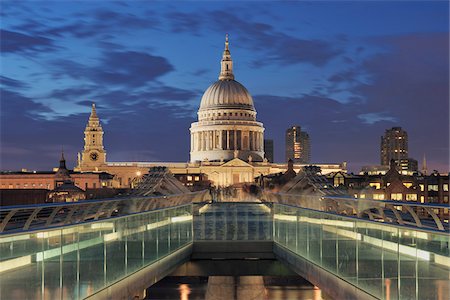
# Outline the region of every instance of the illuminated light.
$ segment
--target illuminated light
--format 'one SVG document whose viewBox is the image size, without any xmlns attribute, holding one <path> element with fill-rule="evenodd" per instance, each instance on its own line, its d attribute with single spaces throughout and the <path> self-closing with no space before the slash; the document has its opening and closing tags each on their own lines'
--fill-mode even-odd
<svg viewBox="0 0 450 300">
<path fill-rule="evenodd" d="M 202 214 L 206 212 L 209 208 L 210 206 L 210 204 L 206 204 L 199 209 L 199 213 Z"/>
<path fill-rule="evenodd" d="M 57 231 L 38 232 L 36 235 L 36 237 L 40 239 L 45 238 L 49 238 L 59 236 L 61 235 L 61 231 L 57 230 Z"/>
<path fill-rule="evenodd" d="M 189 298 L 189 296 L 187 296 L 191 293 L 191 289 L 190 289 L 188 284 L 181 284 L 179 287 L 180 296 L 180 300 L 188 300 Z"/>
<path fill-rule="evenodd" d="M 150 224 L 147 225 L 147 230 L 149 230 L 157 228 L 170 224 L 170 219 L 166 219 L 166 220 L 161 221 Z"/>
<path fill-rule="evenodd" d="M 141 171 L 137 171 L 136 174 L 137 176 L 141 176 L 142 172 L 141 174 Z"/>
<path fill-rule="evenodd" d="M 297 217 L 296 216 L 286 215 L 278 214 L 274 214 L 274 219 L 286 221 L 292 221 L 296 222 L 297 221 Z"/>
<path fill-rule="evenodd" d="M 98 223 L 95 223 L 91 225 L 91 229 L 112 229 L 114 228 L 114 224 L 111 222 L 102 222 Z"/>
<path fill-rule="evenodd" d="M 258 204 L 259 208 L 260 208 L 266 212 L 271 212 L 271 209 L 265 205 L 263 204 L 259 205 Z"/>
<path fill-rule="evenodd" d="M 449 267 L 450 269 L 450 257 L 440 255 L 436 254 L 434 254 L 434 261 L 437 265 L 438 264 Z"/>
<path fill-rule="evenodd" d="M 0 273 L 10 270 L 18 268 L 26 265 L 31 264 L 31 255 L 26 255 L 28 256 L 19 257 L 14 259 L 10 259 L 5 261 L 0 262 Z"/>
<path fill-rule="evenodd" d="M 334 227 L 328 226 L 323 226 L 323 230 L 327 231 L 328 232 L 334 233 L 339 235 L 345 237 L 355 240 L 362 240 L 362 235 L 359 233 L 342 229 L 338 229 Z"/>
<path fill-rule="evenodd" d="M 26 235 L 22 235 L 12 236 L 8 237 L 0 238 L 0 244 L 4 243 L 13 242 L 21 240 L 26 240 L 30 239 L 30 235 L 28 234 L 24 234 Z"/>
<path fill-rule="evenodd" d="M 299 222 L 304 222 L 312 224 L 324 225 L 328 225 L 341 227 L 350 228 L 354 228 L 355 226 L 355 224 L 353 222 L 337 220 L 318 219 L 306 217 L 299 217 Z"/>
<path fill-rule="evenodd" d="M 172 217 L 171 220 L 172 223 L 183 222 L 184 222 L 188 221 L 193 220 L 193 216 L 191 215 L 187 216 L 184 216 Z"/>
<path fill-rule="evenodd" d="M 118 239 L 120 235 L 119 236 L 119 232 L 115 232 L 113 233 L 107 234 L 103 236 L 103 240 L 106 242 L 116 240 Z"/>
<path fill-rule="evenodd" d="M 409 246 L 402 245 L 392 242 L 371 237 L 367 236 L 363 236 L 363 241 L 370 244 L 378 247 L 396 252 L 407 255 L 412 257 L 416 257 L 426 261 L 430 261 L 430 252 L 422 250 L 417 249 Z"/>
</svg>

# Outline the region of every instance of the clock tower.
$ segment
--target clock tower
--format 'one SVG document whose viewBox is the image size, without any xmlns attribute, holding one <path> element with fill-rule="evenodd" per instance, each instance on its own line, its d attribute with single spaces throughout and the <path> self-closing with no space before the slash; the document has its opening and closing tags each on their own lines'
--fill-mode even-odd
<svg viewBox="0 0 450 300">
<path fill-rule="evenodd" d="M 92 104 L 92 110 L 86 127 L 84 133 L 85 134 L 84 141 L 84 149 L 78 162 L 80 170 L 85 171 L 98 171 L 98 168 L 106 164 L 106 152 L 103 146 L 103 130 L 96 112 L 95 104 Z"/>
</svg>

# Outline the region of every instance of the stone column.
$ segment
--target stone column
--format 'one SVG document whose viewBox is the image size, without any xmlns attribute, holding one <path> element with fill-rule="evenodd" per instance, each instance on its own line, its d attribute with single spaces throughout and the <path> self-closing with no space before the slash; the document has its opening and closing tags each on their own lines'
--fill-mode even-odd
<svg viewBox="0 0 450 300">
<path fill-rule="evenodd" d="M 236 300 L 247 300 L 249 299 L 262 300 L 266 299 L 264 284 L 263 277 L 261 276 L 241 276 L 237 278 L 237 291 Z"/>
<path fill-rule="evenodd" d="M 208 281 L 206 294 L 205 299 L 208 300 L 223 300 L 236 299 L 235 294 L 235 282 L 234 277 L 230 276 L 209 276 Z"/>
</svg>

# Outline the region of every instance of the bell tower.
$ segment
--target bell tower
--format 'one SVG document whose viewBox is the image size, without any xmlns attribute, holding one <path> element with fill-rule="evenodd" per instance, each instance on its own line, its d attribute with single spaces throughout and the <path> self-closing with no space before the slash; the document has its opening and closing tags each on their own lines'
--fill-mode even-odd
<svg viewBox="0 0 450 300">
<path fill-rule="evenodd" d="M 86 127 L 84 133 L 85 134 L 84 141 L 84 149 L 82 152 L 81 159 L 79 162 L 79 168 L 83 171 L 97 171 L 99 166 L 104 166 L 106 163 L 106 152 L 103 146 L 103 130 L 96 112 L 95 104 L 92 104 L 92 110 Z"/>
</svg>

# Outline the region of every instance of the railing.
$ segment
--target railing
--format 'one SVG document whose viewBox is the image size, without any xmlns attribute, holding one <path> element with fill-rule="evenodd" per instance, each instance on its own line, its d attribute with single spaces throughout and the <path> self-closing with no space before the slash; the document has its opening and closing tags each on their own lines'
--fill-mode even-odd
<svg viewBox="0 0 450 300">
<path fill-rule="evenodd" d="M 272 214 L 271 207 L 263 203 L 249 202 L 216 202 L 214 203 L 198 203 L 194 204 L 193 212 L 194 218 L 194 241 L 270 241 L 273 239 L 272 234 Z"/>
<path fill-rule="evenodd" d="M 12 234 L 1 234 L 0 239 L 0 251 L 1 255 L 0 268 L 0 299 L 83 299 L 143 268 L 149 266 L 192 242 L 192 204 L 180 205 L 182 206 L 161 209 L 106 219 L 59 227 L 28 231 Z"/>
<path fill-rule="evenodd" d="M 275 193 L 265 192 L 262 197 L 264 201 L 290 205 L 327 212 L 330 212 L 346 216 L 354 216 L 360 218 L 365 218 L 370 220 L 421 228 L 432 229 L 449 232 L 449 224 L 442 221 L 434 210 L 450 209 L 448 204 L 433 204 L 429 203 L 425 204 L 414 202 L 409 202 L 385 200 L 358 199 L 347 197 L 321 196 L 281 193 Z"/>
<path fill-rule="evenodd" d="M 274 204 L 274 241 L 292 253 L 301 257 L 372 295 L 377 298 L 384 299 L 445 299 L 449 294 L 450 262 L 449 241 L 450 237 L 449 233 L 376 222 L 355 217 L 342 216 L 337 214 L 281 204 Z"/>
<path fill-rule="evenodd" d="M 350 199 L 343 199 L 354 204 L 333 206 L 327 202 L 336 199 L 302 198 L 295 206 L 277 203 L 237 202 L 209 202 L 201 201 L 209 195 L 203 193 L 189 195 L 185 200 L 190 204 L 147 211 L 153 201 L 161 202 L 159 207 L 184 202 L 177 197 L 129 199 L 116 206 L 109 219 L 106 213 L 111 207 L 96 208 L 104 219 L 96 218 L 93 212 L 90 218 L 72 219 L 75 224 L 50 222 L 50 226 L 44 227 L 51 214 L 39 222 L 39 213 L 31 218 L 32 212 L 25 220 L 32 220 L 28 230 L 23 229 L 24 219 L 18 219 L 21 225 L 0 235 L 0 299 L 78 299 L 83 298 L 159 260 L 184 246 L 200 241 L 274 241 L 285 253 L 302 258 L 377 298 L 388 299 L 444 299 L 449 292 L 450 264 L 449 233 L 408 224 L 382 223 L 365 215 L 361 219 L 357 214 L 370 208 L 370 202 Z M 82 203 L 68 205 L 69 212 L 75 207 L 79 207 L 75 211 L 81 210 Z M 53 210 L 64 205 L 49 205 Z M 282 197 L 278 200 L 294 200 L 290 197 Z M 198 203 L 189 203 L 194 199 L 203 199 Z M 29 207 L 29 211 L 35 211 L 38 207 Z M 299 207 L 298 203 L 311 207 Z M 10 223 L 7 228 L 14 228 Z"/>
<path fill-rule="evenodd" d="M 189 203 L 204 201 L 211 198 L 208 191 L 202 191 L 198 192 L 178 195 L 147 197 L 132 197 L 112 199 L 91 200 L 68 203 L 55 203 L 20 206 L 6 206 L 0 207 L 0 233 L 11 232 L 20 232 L 26 230 L 39 229 L 43 229 L 81 223 L 88 221 L 106 220 L 112 217 L 116 217 L 168 207 L 176 206 Z"/>
</svg>

